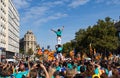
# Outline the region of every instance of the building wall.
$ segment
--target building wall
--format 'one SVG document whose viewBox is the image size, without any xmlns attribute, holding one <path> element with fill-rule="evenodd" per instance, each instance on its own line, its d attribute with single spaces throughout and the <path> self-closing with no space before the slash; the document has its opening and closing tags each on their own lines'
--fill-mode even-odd
<svg viewBox="0 0 120 78">
<path fill-rule="evenodd" d="M 5 51 L 7 43 L 6 39 L 7 33 L 6 34 L 7 28 L 7 5 L 8 7 L 7 2 L 6 0 L 0 0 L 0 62 L 3 57 L 2 57 L 3 55 L 5 59 L 6 53 Z M 4 49 L 4 50 L 3 51 L 3 49 Z"/>
<path fill-rule="evenodd" d="M 6 27 L 7 21 L 7 6 L 5 1 L 3 0 L 1 0 L 0 3 L 0 47 L 1 47 L 5 48 L 6 46 L 6 29 L 7 25 Z"/>
<path fill-rule="evenodd" d="M 36 49 L 36 39 L 32 31 L 27 31 L 27 32 L 24 36 L 24 51 L 27 52 L 28 52 L 28 51 L 31 47 L 32 49 L 35 53 Z"/>
<path fill-rule="evenodd" d="M 19 15 L 16 9 L 11 0 L 0 0 L 0 49 L 1 47 L 0 52 L 0 56 L 2 55 L 6 55 L 6 52 L 8 52 L 7 54 L 9 55 L 9 52 L 12 53 L 14 54 L 11 55 L 15 54 L 15 53 L 19 53 Z M 2 48 L 6 49 L 5 50 L 5 52 L 3 52 L 4 50 L 2 52 Z"/>
<path fill-rule="evenodd" d="M 8 42 L 8 44 L 7 48 L 8 46 L 7 50 L 13 52 L 17 52 L 18 54 L 19 50 L 19 17 L 18 13 L 13 4 L 11 1 L 12 0 L 9 0 L 8 14 L 8 37 L 7 35 L 8 39 L 7 38 Z"/>
</svg>

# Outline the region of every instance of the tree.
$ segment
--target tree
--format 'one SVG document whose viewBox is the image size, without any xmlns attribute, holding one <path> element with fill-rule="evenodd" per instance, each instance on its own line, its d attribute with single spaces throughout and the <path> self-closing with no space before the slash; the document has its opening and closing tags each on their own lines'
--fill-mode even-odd
<svg viewBox="0 0 120 78">
<path fill-rule="evenodd" d="M 34 51 L 33 52 L 32 48 L 29 48 L 27 54 L 28 55 L 33 55 Z"/>
<path fill-rule="evenodd" d="M 117 31 L 114 25 L 114 22 L 110 20 L 112 19 L 109 17 L 107 17 L 103 20 L 99 19 L 97 23 L 98 24 L 96 24 L 92 26 L 88 26 L 88 28 L 86 29 L 81 29 L 77 32 L 75 34 L 75 39 L 73 39 L 77 42 L 76 43 L 75 47 L 77 52 L 83 52 L 83 51 L 87 53 L 89 52 L 89 46 L 91 43 L 92 48 L 95 48 L 97 52 L 101 52 L 106 55 L 107 53 L 105 52 L 113 51 L 117 49 L 118 45 L 118 39 L 117 34 L 116 36 Z M 69 42 L 69 44 L 68 43 L 64 44 L 65 48 L 66 46 L 68 47 L 72 47 L 72 46 Z"/>
<path fill-rule="evenodd" d="M 76 33 L 76 35 L 75 39 L 78 41 L 79 45 L 80 47 L 80 45 L 84 47 L 84 48 L 88 48 L 86 47 L 91 43 L 93 47 L 97 49 L 98 50 L 102 51 L 103 49 L 103 52 L 109 51 L 113 51 L 113 50 L 117 49 L 118 45 L 118 37 L 116 35 L 117 30 L 116 29 L 114 26 L 114 22 L 110 20 L 112 19 L 108 17 L 106 17 L 105 20 L 98 20 L 97 24 L 92 27 L 89 26 L 85 31 L 80 30 L 80 31 Z"/>
<path fill-rule="evenodd" d="M 19 50 L 21 54 L 24 54 L 24 49 L 21 49 Z"/>
<path fill-rule="evenodd" d="M 69 53 L 72 49 L 72 47 L 71 42 L 67 42 L 66 44 L 63 44 L 63 52 L 66 53 L 67 57 L 69 54 Z"/>
<path fill-rule="evenodd" d="M 118 44 L 120 44 L 120 26 L 120 21 L 116 23 L 115 22 L 115 26 L 117 30 L 116 36 L 117 35 L 119 40 Z M 120 54 L 120 45 L 119 46 L 116 51 L 117 52 L 113 54 Z M 119 15 L 119 17 L 120 17 L 120 16 Z"/>
</svg>

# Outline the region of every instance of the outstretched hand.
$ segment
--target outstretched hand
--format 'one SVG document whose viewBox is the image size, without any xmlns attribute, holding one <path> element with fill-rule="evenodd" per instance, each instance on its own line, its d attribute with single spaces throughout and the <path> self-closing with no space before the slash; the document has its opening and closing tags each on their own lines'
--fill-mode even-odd
<svg viewBox="0 0 120 78">
<path fill-rule="evenodd" d="M 51 29 L 51 31 L 55 32 L 55 30 Z"/>
<path fill-rule="evenodd" d="M 45 67 L 41 62 L 40 67 L 44 69 Z"/>
<path fill-rule="evenodd" d="M 46 78 L 50 78 L 48 73 L 45 67 L 42 63 L 40 63 L 40 67 L 44 70 L 46 77 Z"/>
<path fill-rule="evenodd" d="M 62 28 L 63 31 L 64 27 L 64 25 Z"/>
</svg>

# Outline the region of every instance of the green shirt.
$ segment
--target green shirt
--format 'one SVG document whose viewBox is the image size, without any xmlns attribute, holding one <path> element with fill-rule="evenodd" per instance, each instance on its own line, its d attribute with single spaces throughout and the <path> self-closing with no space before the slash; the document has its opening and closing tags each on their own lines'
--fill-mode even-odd
<svg viewBox="0 0 120 78">
<path fill-rule="evenodd" d="M 29 71 L 25 71 L 23 72 L 19 71 L 18 73 L 13 73 L 13 76 L 16 78 L 22 78 L 22 76 L 28 76 L 26 75 L 30 72 Z"/>
<path fill-rule="evenodd" d="M 59 31 L 54 32 L 58 35 L 57 36 L 61 37 L 62 31 L 61 30 Z"/>
<path fill-rule="evenodd" d="M 62 47 L 58 47 L 57 52 L 62 52 L 63 47 L 62 49 Z"/>
<path fill-rule="evenodd" d="M 67 65 L 68 69 L 73 69 L 73 67 L 71 63 L 68 63 Z"/>
<path fill-rule="evenodd" d="M 56 68 L 56 71 L 60 71 L 61 69 L 60 65 L 59 67 L 58 65 Z"/>
</svg>

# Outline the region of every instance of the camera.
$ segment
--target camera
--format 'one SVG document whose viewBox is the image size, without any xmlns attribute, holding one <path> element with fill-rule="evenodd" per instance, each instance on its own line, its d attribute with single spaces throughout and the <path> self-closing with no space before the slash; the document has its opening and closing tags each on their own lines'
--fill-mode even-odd
<svg viewBox="0 0 120 78">
<path fill-rule="evenodd" d="M 26 61 L 28 61 L 29 57 L 26 57 Z"/>
</svg>

